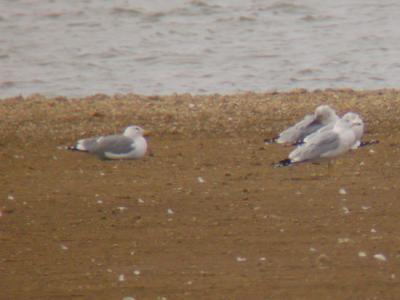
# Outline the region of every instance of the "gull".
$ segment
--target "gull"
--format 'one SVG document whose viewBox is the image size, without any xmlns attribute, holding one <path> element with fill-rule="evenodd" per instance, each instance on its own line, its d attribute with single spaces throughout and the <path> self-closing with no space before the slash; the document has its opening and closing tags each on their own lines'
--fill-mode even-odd
<svg viewBox="0 0 400 300">
<path fill-rule="evenodd" d="M 78 140 L 74 146 L 67 147 L 68 150 L 87 152 L 95 155 L 104 160 L 107 159 L 137 159 L 141 158 L 145 155 L 147 148 L 147 142 L 144 137 L 149 133 L 138 126 L 133 125 L 128 127 L 127 127 L 121 135 L 112 135 L 88 138 Z"/>
<path fill-rule="evenodd" d="M 317 131 L 327 125 L 336 122 L 339 118 L 331 107 L 327 105 L 321 105 L 316 108 L 314 114 L 306 115 L 303 120 L 281 132 L 278 136 L 271 139 L 267 139 L 263 142 L 268 143 L 266 144 L 275 142 L 281 144 L 289 144 L 293 145 L 300 142 L 309 135 Z"/>
<path fill-rule="evenodd" d="M 351 118 L 341 119 L 337 120 L 331 128 L 325 128 L 312 135 L 305 139 L 304 143 L 297 147 L 289 154 L 288 158 L 281 161 L 274 167 L 280 167 L 307 161 L 311 161 L 322 158 L 330 158 L 338 156 L 352 149 L 352 148 L 357 142 L 357 137 L 356 132 L 363 132 L 363 123 L 361 119 L 358 115 L 354 114 Z"/>
<path fill-rule="evenodd" d="M 355 141 L 351 148 L 353 149 L 357 149 L 361 144 L 361 138 L 364 132 L 364 124 L 360 116 L 356 113 L 352 112 L 349 112 L 344 115 L 343 115 L 342 119 L 347 121 L 350 123 L 359 123 L 359 125 L 357 126 L 353 126 L 352 129 L 355 135 Z M 306 143 L 316 137 L 314 136 L 320 135 L 325 132 L 331 131 L 335 125 L 337 123 L 331 123 L 322 128 L 315 132 L 307 136 L 300 145 L 304 143 Z"/>
<path fill-rule="evenodd" d="M 363 135 L 364 131 L 364 123 L 361 118 L 357 113 L 351 112 L 349 112 L 342 116 L 342 119 L 349 121 L 351 123 L 360 123 L 361 125 L 353 127 L 352 128 L 355 134 L 356 138 L 356 140 L 352 148 L 354 150 L 360 147 L 368 146 L 370 145 L 379 143 L 379 141 L 377 140 L 362 141 L 361 139 Z M 334 128 L 335 123 L 331 123 L 315 132 L 315 133 L 311 134 L 304 139 L 302 143 L 306 142 L 311 139 L 314 135 L 319 134 L 323 131 L 327 131 L 332 130 L 333 126 Z"/>
</svg>

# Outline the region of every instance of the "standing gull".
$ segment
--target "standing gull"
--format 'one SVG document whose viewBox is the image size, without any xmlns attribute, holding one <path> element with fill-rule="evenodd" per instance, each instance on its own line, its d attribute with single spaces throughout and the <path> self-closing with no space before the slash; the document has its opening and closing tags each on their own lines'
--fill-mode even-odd
<svg viewBox="0 0 400 300">
<path fill-rule="evenodd" d="M 354 131 L 356 137 L 356 141 L 352 147 L 353 150 L 358 149 L 356 148 L 368 146 L 379 143 L 379 141 L 378 140 L 374 140 L 362 141 L 361 139 L 363 135 L 364 131 L 364 123 L 361 118 L 357 113 L 351 112 L 349 112 L 342 116 L 342 119 L 346 120 L 350 122 L 357 122 L 362 124 L 359 126 L 353 127 L 353 131 Z M 307 140 L 311 139 L 314 135 L 318 134 L 323 131 L 327 131 L 332 130 L 333 126 L 334 128 L 335 123 L 332 123 L 320 129 L 314 133 L 306 137 L 303 142 L 307 142 Z"/>
<path fill-rule="evenodd" d="M 340 119 L 336 121 L 334 126 L 330 129 L 321 130 L 315 134 L 307 138 L 303 144 L 299 146 L 290 153 L 288 158 L 279 162 L 279 163 L 274 166 L 279 167 L 286 166 L 291 164 L 323 158 L 331 158 L 342 154 L 350 150 L 354 146 L 357 141 L 357 138 L 355 132 L 358 132 L 363 125 L 362 121 L 359 117 L 350 119 Z"/>
<path fill-rule="evenodd" d="M 317 107 L 314 114 L 306 115 L 303 120 L 292 126 L 280 133 L 277 137 L 271 139 L 267 139 L 263 142 L 268 143 L 275 142 L 281 144 L 290 144 L 292 145 L 301 142 L 304 138 L 320 129 L 328 124 L 336 122 L 339 118 L 331 107 L 327 105 L 322 105 Z"/>
<path fill-rule="evenodd" d="M 350 123 L 359 123 L 360 125 L 352 127 L 356 140 L 352 147 L 352 149 L 357 149 L 362 144 L 361 139 L 362 136 L 364 132 L 364 124 L 361 118 L 357 113 L 349 112 L 344 115 L 343 115 L 342 119 L 347 121 Z M 336 123 L 331 123 L 326 126 L 321 128 L 317 131 L 307 136 L 303 141 L 303 143 L 307 143 L 308 141 L 312 140 L 316 136 L 321 134 L 325 132 L 331 131 L 334 127 Z"/>
<path fill-rule="evenodd" d="M 74 146 L 67 148 L 70 150 L 86 152 L 96 155 L 101 159 L 137 159 L 141 158 L 145 155 L 147 148 L 147 142 L 144 136 L 148 133 L 138 126 L 129 126 L 124 131 L 122 135 L 113 135 L 89 138 L 79 140 Z"/>
</svg>

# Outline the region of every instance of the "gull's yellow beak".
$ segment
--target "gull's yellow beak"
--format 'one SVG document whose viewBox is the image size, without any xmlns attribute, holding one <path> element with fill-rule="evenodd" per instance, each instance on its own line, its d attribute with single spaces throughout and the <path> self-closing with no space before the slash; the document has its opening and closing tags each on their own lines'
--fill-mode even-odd
<svg viewBox="0 0 400 300">
<path fill-rule="evenodd" d="M 151 135 L 151 131 L 149 130 L 144 130 L 143 132 L 143 136 L 146 137 L 150 136 Z"/>
</svg>

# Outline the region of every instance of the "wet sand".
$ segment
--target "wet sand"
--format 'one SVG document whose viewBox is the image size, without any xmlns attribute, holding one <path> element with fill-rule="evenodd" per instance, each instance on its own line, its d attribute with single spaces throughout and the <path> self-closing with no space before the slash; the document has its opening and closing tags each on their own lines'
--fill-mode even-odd
<svg viewBox="0 0 400 300">
<path fill-rule="evenodd" d="M 395 299 L 400 293 L 400 245 L 399 160 L 400 138 L 399 122 L 400 108 L 400 91 L 390 90 L 359 92 L 348 90 L 305 91 L 298 90 L 290 93 L 243 94 L 202 96 L 174 95 L 168 97 L 127 95 L 98 95 L 83 99 L 45 98 L 37 94 L 27 98 L 20 97 L 0 100 L 0 241 L 1 299 L 122 299 L 129 296 L 137 300 L 146 299 Z M 328 171 L 327 164 L 302 164 L 288 168 L 274 169 L 270 164 L 286 157 L 291 148 L 264 144 L 263 139 L 272 136 L 322 103 L 329 103 L 340 113 L 352 110 L 361 114 L 366 124 L 365 139 L 378 139 L 381 143 L 348 153 L 335 160 L 333 169 Z M 149 141 L 152 153 L 140 161 L 103 161 L 86 154 L 66 151 L 60 148 L 83 137 L 120 132 L 128 124 L 137 124 L 154 132 Z M 382 254 L 387 261 L 375 259 L 374 254 Z"/>
</svg>

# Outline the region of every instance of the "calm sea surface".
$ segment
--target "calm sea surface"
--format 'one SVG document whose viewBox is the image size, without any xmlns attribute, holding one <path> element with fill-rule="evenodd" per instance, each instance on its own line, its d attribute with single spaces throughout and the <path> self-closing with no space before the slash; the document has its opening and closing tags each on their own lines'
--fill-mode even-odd
<svg viewBox="0 0 400 300">
<path fill-rule="evenodd" d="M 0 0 L 0 98 L 18 95 L 27 95 L 38 92 L 47 95 L 83 96 L 98 93 L 117 93 L 164 94 L 189 92 L 194 94 L 215 93 L 230 93 L 241 91 L 287 90 L 300 87 L 309 89 L 343 87 L 366 89 L 400 87 L 400 0 L 338 0 L 332 1 L 310 0 L 295 1 L 225 0 Z"/>
</svg>

